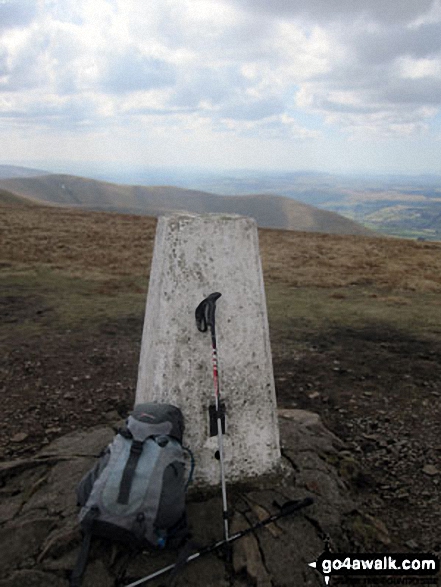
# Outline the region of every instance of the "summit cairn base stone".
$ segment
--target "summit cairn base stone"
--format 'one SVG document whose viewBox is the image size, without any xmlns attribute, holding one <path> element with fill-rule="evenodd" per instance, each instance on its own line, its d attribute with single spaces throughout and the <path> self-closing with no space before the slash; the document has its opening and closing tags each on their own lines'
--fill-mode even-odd
<svg viewBox="0 0 441 587">
<path fill-rule="evenodd" d="M 159 217 L 147 299 L 136 394 L 136 402 L 161 402 L 174 404 L 182 410 L 185 421 L 184 443 L 193 452 L 196 464 L 194 478 L 195 486 L 213 486 L 219 483 L 219 464 L 215 457 L 217 446 L 217 436 L 210 436 L 210 406 L 215 405 L 210 332 L 202 333 L 196 327 L 195 310 L 199 303 L 214 291 L 222 294 L 216 304 L 216 334 L 218 355 L 220 395 L 226 411 L 226 427 L 223 441 L 226 481 L 232 483 L 246 483 L 262 476 L 278 472 L 281 460 L 278 423 L 265 295 L 258 243 L 257 225 L 251 218 L 234 215 L 195 215 L 182 213 Z"/>
</svg>

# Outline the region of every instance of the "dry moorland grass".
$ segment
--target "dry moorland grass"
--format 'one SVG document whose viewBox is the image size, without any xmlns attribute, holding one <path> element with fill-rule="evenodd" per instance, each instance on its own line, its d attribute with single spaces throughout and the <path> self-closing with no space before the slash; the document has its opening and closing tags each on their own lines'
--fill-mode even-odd
<svg viewBox="0 0 441 587">
<path fill-rule="evenodd" d="M 156 220 L 152 218 L 108 213 L 84 212 L 59 208 L 43 207 L 25 209 L 0 207 L 0 217 L 4 226 L 1 246 L 2 250 L 2 261 L 23 267 L 43 264 L 56 269 L 89 273 L 101 273 L 109 275 L 121 275 L 146 276 L 150 267 L 156 226 Z"/>
<path fill-rule="evenodd" d="M 291 286 L 342 287 L 353 285 L 373 285 L 384 289 L 432 292 L 441 292 L 441 243 L 424 243 L 402 239 L 331 235 L 269 230 L 260 230 L 260 245 L 265 276 L 268 281 L 281 281 Z"/>
<path fill-rule="evenodd" d="M 265 283 L 280 283 L 290 287 L 338 288 L 353 285 L 369 285 L 394 291 L 441 292 L 441 243 L 412 241 L 402 239 L 343 236 L 267 229 L 258 229 Z M 3 267 L 34 267 L 39 264 L 71 273 L 117 276 L 147 277 L 149 271 L 153 250 L 156 222 L 154 218 L 119 214 L 88 212 L 46 207 L 31 207 L 25 208 L 2 206 L 0 210 L 0 220 L 2 225 L 1 256 Z"/>
</svg>

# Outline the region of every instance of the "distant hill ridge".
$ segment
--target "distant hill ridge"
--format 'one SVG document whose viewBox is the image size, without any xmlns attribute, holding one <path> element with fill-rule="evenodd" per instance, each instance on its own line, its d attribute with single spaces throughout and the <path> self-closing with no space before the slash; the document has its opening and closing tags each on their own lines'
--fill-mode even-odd
<svg viewBox="0 0 441 587">
<path fill-rule="evenodd" d="M 338 234 L 371 235 L 376 234 L 361 225 L 336 213 L 322 210 L 286 197 L 264 194 L 233 196 L 222 196 L 211 193 L 169 186 L 128 186 L 69 175 L 52 174 L 18 177 L 15 169 L 15 176 L 8 179 L 0 179 L 0 189 L 35 202 L 94 210 L 157 216 L 172 211 L 179 210 L 198 213 L 234 213 L 253 217 L 259 226 L 292 230 Z M 5 176 L 0 171 L 0 177 Z M 12 200 L 8 197 L 10 206 Z"/>
<path fill-rule="evenodd" d="M 44 170 L 25 167 L 13 165 L 0 165 L 0 179 L 20 178 L 27 177 L 31 177 L 43 175 L 48 175 L 51 173 Z"/>
</svg>

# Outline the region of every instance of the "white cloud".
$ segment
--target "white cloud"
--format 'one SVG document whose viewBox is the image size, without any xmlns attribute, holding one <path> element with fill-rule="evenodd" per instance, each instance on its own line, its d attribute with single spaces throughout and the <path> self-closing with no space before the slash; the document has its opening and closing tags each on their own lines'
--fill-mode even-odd
<svg viewBox="0 0 441 587">
<path fill-rule="evenodd" d="M 305 129 L 292 117 L 285 114 L 280 114 L 254 120 L 238 120 L 233 118 L 220 120 L 219 131 L 225 131 L 225 130 L 239 134 L 240 136 L 257 138 L 263 136 L 268 139 L 298 139 L 302 140 L 315 139 L 320 138 L 320 133 L 317 131 Z"/>
<path fill-rule="evenodd" d="M 406 56 L 399 59 L 398 66 L 402 77 L 410 79 L 419 79 L 429 77 L 441 77 L 441 57 L 437 58 L 432 58 L 414 59 L 408 56 Z"/>
<path fill-rule="evenodd" d="M 417 137 L 430 133 L 430 124 L 441 108 L 441 2 L 437 0 L 371 0 L 201 0 L 66 0 L 0 1 L 0 123 L 4 132 L 13 126 L 55 130 L 57 126 L 71 132 L 112 127 L 114 133 L 142 128 L 161 137 L 172 131 L 196 134 L 205 146 L 204 136 L 216 137 L 223 133 L 258 140 L 298 141 L 322 140 L 327 127 L 319 128 L 322 122 L 342 136 Z"/>
<path fill-rule="evenodd" d="M 332 113 L 328 112 L 326 115 L 326 123 L 333 125 L 337 125 L 349 133 L 352 140 L 375 138 L 377 140 L 382 140 L 401 137 L 406 138 L 412 136 L 416 136 L 424 135 L 429 129 L 428 120 L 436 112 L 423 108 L 416 111 L 412 111 L 401 109 L 393 109 L 387 110 L 383 108 L 376 111 L 354 114 L 350 112 Z"/>
</svg>

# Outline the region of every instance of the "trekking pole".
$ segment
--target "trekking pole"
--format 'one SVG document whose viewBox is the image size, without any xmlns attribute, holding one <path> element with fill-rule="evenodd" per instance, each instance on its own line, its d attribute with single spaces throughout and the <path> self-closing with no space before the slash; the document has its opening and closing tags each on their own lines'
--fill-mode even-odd
<svg viewBox="0 0 441 587">
<path fill-rule="evenodd" d="M 216 292 L 211 294 L 200 303 L 196 309 L 195 314 L 197 327 L 200 332 L 206 332 L 209 327 L 211 334 L 213 373 L 215 398 L 215 416 L 217 424 L 218 447 L 222 493 L 223 510 L 224 532 L 225 543 L 229 541 L 228 515 L 226 489 L 223 449 L 223 439 L 222 422 L 223 410 L 221 409 L 219 383 L 218 376 L 218 367 L 217 350 L 215 328 L 215 319 L 216 301 L 221 297 L 220 293 Z"/>
<path fill-rule="evenodd" d="M 199 550 L 186 558 L 183 564 L 186 564 L 204 555 L 215 551 L 223 546 L 227 543 L 229 544 L 261 528 L 282 518 L 292 514 L 296 511 L 313 504 L 313 500 L 310 496 L 300 500 L 295 500 L 289 501 L 279 507 L 279 512 L 268 517 L 252 526 L 249 527 L 232 535 L 226 540 L 221 540 L 213 543 Z M 177 563 L 167 566 L 141 579 L 139 579 L 125 586 L 126 587 L 137 587 L 150 581 L 174 569 Z"/>
</svg>

